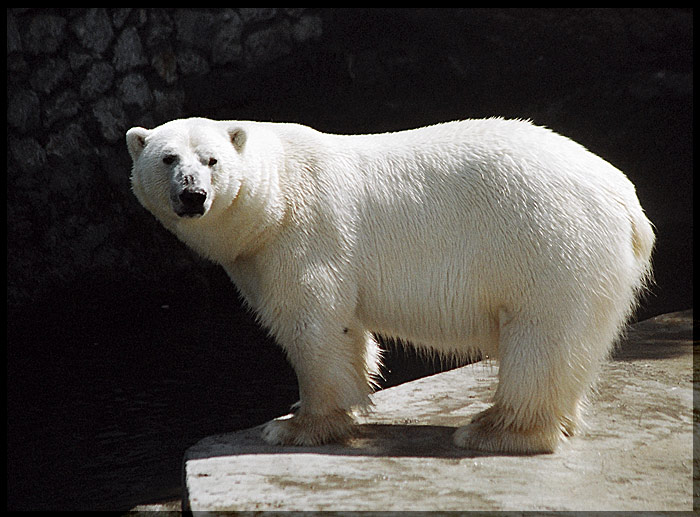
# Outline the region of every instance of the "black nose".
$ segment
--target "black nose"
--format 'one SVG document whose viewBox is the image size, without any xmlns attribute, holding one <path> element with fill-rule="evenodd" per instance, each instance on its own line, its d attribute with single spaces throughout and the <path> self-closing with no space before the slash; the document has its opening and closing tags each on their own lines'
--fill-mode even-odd
<svg viewBox="0 0 700 517">
<path fill-rule="evenodd" d="M 181 205 L 177 212 L 179 216 L 195 216 L 204 214 L 204 205 L 207 196 L 205 191 L 198 189 L 185 189 L 180 193 L 179 197 Z"/>
</svg>

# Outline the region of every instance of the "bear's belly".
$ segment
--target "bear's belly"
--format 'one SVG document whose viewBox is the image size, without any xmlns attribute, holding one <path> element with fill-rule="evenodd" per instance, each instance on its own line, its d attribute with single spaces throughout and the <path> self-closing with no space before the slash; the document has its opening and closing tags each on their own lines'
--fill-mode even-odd
<svg viewBox="0 0 700 517">
<path fill-rule="evenodd" d="M 498 317 L 499 309 L 490 307 L 476 300 L 468 299 L 468 291 L 455 290 L 451 292 L 443 292 L 441 297 L 434 293 L 407 292 L 390 294 L 376 290 L 369 292 L 361 292 L 356 310 L 356 317 L 366 329 L 383 336 L 409 342 L 414 346 L 421 348 L 428 348 L 446 354 L 466 354 L 478 350 L 490 355 L 496 355 L 498 346 Z"/>
</svg>

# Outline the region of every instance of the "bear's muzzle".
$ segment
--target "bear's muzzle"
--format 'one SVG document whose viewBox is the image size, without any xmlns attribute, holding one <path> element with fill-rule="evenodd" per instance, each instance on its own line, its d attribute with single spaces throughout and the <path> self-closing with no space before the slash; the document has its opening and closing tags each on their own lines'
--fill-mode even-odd
<svg viewBox="0 0 700 517">
<path fill-rule="evenodd" d="M 205 203 L 207 196 L 205 189 L 188 187 L 181 192 L 178 197 L 180 204 L 175 209 L 176 214 L 181 217 L 197 217 L 203 215 L 205 212 Z"/>
</svg>

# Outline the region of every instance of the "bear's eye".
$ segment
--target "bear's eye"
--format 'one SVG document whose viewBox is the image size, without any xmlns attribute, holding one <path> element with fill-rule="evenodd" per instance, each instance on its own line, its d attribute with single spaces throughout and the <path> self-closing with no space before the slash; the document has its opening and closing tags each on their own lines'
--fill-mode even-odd
<svg viewBox="0 0 700 517">
<path fill-rule="evenodd" d="M 161 160 L 167 165 L 168 165 L 172 164 L 175 160 L 176 157 L 173 155 L 167 155 Z"/>
<path fill-rule="evenodd" d="M 213 157 L 209 159 L 208 166 L 210 166 L 210 167 L 216 164 L 217 162 L 217 160 Z"/>
</svg>

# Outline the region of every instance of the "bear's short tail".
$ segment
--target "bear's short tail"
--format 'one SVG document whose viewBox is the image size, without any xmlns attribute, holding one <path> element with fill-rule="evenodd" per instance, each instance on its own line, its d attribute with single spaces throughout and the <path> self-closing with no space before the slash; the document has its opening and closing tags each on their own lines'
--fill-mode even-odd
<svg viewBox="0 0 700 517">
<path fill-rule="evenodd" d="M 651 257 L 655 241 L 655 236 L 652 223 L 646 217 L 640 206 L 637 210 L 631 211 L 630 216 L 632 227 L 632 244 L 640 275 L 640 283 L 639 288 L 642 289 L 651 281 L 652 277 Z"/>
</svg>

